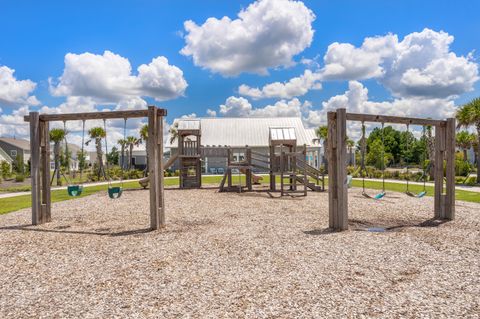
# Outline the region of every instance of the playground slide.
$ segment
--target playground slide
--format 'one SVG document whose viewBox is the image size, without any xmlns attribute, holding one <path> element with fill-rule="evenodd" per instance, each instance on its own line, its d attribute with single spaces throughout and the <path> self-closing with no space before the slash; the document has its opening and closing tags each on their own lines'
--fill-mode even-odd
<svg viewBox="0 0 480 319">
<path fill-rule="evenodd" d="M 163 169 L 165 170 L 172 166 L 175 161 L 178 157 L 178 154 L 176 154 L 173 156 L 164 164 Z M 148 186 L 149 182 L 149 178 L 148 176 L 139 180 L 139 184 L 144 188 L 145 188 Z"/>
<path fill-rule="evenodd" d="M 256 185 L 260 184 L 260 181 L 263 180 L 263 177 L 258 175 L 256 175 L 252 173 L 253 184 L 257 184 Z M 240 169 L 240 171 L 242 174 L 246 174 L 246 169 Z"/>
</svg>

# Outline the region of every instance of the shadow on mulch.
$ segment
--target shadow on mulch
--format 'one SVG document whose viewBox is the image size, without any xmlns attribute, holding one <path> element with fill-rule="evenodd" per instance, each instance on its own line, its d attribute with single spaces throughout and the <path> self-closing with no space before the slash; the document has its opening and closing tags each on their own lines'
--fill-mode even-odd
<svg viewBox="0 0 480 319">
<path fill-rule="evenodd" d="M 66 225 L 58 226 L 53 229 L 38 228 L 30 224 L 26 224 L 22 225 L 16 225 L 10 226 L 0 227 L 0 231 L 5 230 L 13 230 L 28 231 L 44 233 L 56 233 L 73 234 L 88 235 L 105 236 L 116 237 L 134 235 L 142 234 L 151 232 L 152 230 L 149 228 L 136 229 L 117 232 L 110 232 L 110 228 L 100 228 L 93 231 L 67 230 L 72 226 Z"/>
<path fill-rule="evenodd" d="M 403 224 L 389 225 L 385 223 L 375 223 L 367 221 L 355 219 L 349 219 L 349 226 L 350 230 L 356 231 L 377 232 L 390 232 L 399 231 L 406 228 L 413 228 L 418 227 L 420 228 L 437 227 L 449 221 L 446 220 L 431 219 L 419 222 L 407 222 Z M 321 229 L 315 229 L 307 231 L 303 231 L 304 234 L 309 235 L 315 236 L 332 234 L 341 232 L 328 228 Z"/>
</svg>

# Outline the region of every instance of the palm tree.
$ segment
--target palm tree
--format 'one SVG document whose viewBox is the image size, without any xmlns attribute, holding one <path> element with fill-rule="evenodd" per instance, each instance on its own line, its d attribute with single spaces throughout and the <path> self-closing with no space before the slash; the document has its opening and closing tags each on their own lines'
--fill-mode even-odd
<svg viewBox="0 0 480 319">
<path fill-rule="evenodd" d="M 84 144 L 88 145 L 93 139 L 95 142 L 98 168 L 97 177 L 100 178 L 102 174 L 105 175 L 105 171 L 103 161 L 102 143 L 102 139 L 106 137 L 106 133 L 104 129 L 101 127 L 92 127 L 88 132 L 90 139 Z"/>
<path fill-rule="evenodd" d="M 347 148 L 349 152 L 349 165 L 353 165 L 353 149 L 355 146 L 355 142 L 351 139 L 347 137 L 347 141 L 346 142 Z"/>
<path fill-rule="evenodd" d="M 129 162 L 128 167 L 129 171 L 132 167 L 132 163 L 133 151 L 134 146 L 138 146 L 141 142 L 142 141 L 141 138 L 138 138 L 134 136 L 128 136 L 126 139 L 126 145 L 128 146 L 129 150 Z"/>
<path fill-rule="evenodd" d="M 316 136 L 320 139 L 323 140 L 323 152 L 324 150 L 323 158 L 324 170 L 327 171 L 328 171 L 328 160 L 327 162 L 328 155 L 327 151 L 328 135 L 328 126 L 319 126 L 315 131 Z"/>
<path fill-rule="evenodd" d="M 120 145 L 121 149 L 121 160 L 120 164 L 123 170 L 125 167 L 125 150 L 127 146 L 127 142 L 126 139 L 120 139 L 116 142 Z"/>
<path fill-rule="evenodd" d="M 148 149 L 148 124 L 146 124 L 142 126 L 140 130 L 140 134 L 141 140 L 145 142 L 146 152 L 146 166 L 144 174 L 145 177 L 148 173 L 148 156 L 149 158 Z"/>
<path fill-rule="evenodd" d="M 61 177 L 60 166 L 60 152 L 61 142 L 65 139 L 66 133 L 65 129 L 55 128 L 51 130 L 50 129 L 49 136 L 50 140 L 54 142 L 54 166 L 55 164 L 54 172 L 54 176 L 56 173 L 56 176 L 57 186 L 61 186 L 61 182 L 60 177 Z M 52 181 L 53 183 L 53 178 Z"/>
<path fill-rule="evenodd" d="M 457 112 L 456 116 L 458 123 L 458 127 L 464 127 L 475 126 L 477 133 L 477 140 L 480 144 L 480 98 L 476 98 L 459 108 Z M 477 183 L 480 183 L 480 161 L 477 159 Z M 480 157 L 480 148 L 477 152 L 476 158 L 479 159 Z"/>
<path fill-rule="evenodd" d="M 463 159 L 464 161 L 468 161 L 468 156 L 467 152 L 472 146 L 475 140 L 475 136 L 467 131 L 461 131 L 456 134 L 456 143 L 458 148 L 462 149 L 463 153 Z"/>
<path fill-rule="evenodd" d="M 178 122 L 176 122 L 169 128 L 170 138 L 169 143 L 172 144 L 178 136 Z"/>
</svg>

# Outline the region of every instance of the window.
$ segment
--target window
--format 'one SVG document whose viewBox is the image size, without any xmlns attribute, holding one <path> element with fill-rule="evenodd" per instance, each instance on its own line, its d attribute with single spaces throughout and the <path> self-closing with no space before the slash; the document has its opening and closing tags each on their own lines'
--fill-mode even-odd
<svg viewBox="0 0 480 319">
<path fill-rule="evenodd" d="M 10 154 L 13 160 L 14 159 L 15 159 L 17 155 L 17 150 L 12 150 L 11 149 Z"/>
</svg>

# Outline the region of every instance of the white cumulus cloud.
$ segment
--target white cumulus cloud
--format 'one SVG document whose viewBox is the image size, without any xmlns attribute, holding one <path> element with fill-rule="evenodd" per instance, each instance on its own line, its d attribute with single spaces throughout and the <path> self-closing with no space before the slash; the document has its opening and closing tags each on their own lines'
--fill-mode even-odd
<svg viewBox="0 0 480 319">
<path fill-rule="evenodd" d="M 320 90 L 322 87 L 319 81 L 321 77 L 320 73 L 315 73 L 310 70 L 305 70 L 301 76 L 295 77 L 284 83 L 278 82 L 271 83 L 266 85 L 260 89 L 258 88 L 253 88 L 244 84 L 240 86 L 238 90 L 240 95 L 247 96 L 254 99 L 271 98 L 291 99 L 291 98 L 305 95 L 310 90 Z"/>
<path fill-rule="evenodd" d="M 30 80 L 17 80 L 15 76 L 14 77 L 15 70 L 10 68 L 6 66 L 0 66 L 0 105 L 8 105 L 12 106 L 19 105 L 21 106 L 26 105 L 37 105 L 40 103 L 35 96 L 30 94 L 36 89 L 36 83 Z"/>
<path fill-rule="evenodd" d="M 288 101 L 286 100 L 281 100 L 272 105 L 268 105 L 258 108 L 254 108 L 248 100 L 242 97 L 236 97 L 232 96 L 226 99 L 226 103 L 220 106 L 219 113 L 224 116 L 231 117 L 300 117 L 303 111 L 310 108 L 311 104 L 307 101 L 303 103 L 296 98 Z"/>
<path fill-rule="evenodd" d="M 310 45 L 312 41 L 314 32 L 312 28 L 312 23 L 315 19 L 313 12 L 300 1 L 284 0 L 258 0 L 239 12 L 237 19 L 232 19 L 226 16 L 220 19 L 210 17 L 201 26 L 190 20 L 183 23 L 186 31 L 185 39 L 186 45 L 181 51 L 183 55 L 192 56 L 194 64 L 226 76 L 234 76 L 244 72 L 266 74 L 269 68 L 294 65 L 292 58 Z"/>
<path fill-rule="evenodd" d="M 183 76 L 183 72 L 177 67 L 169 64 L 167 59 L 161 56 L 153 59 L 149 64 L 143 64 L 138 67 L 138 75 L 133 75 L 131 65 L 128 59 L 106 50 L 103 55 L 88 53 L 78 54 L 68 53 L 65 57 L 65 69 L 57 84 L 51 84 L 51 93 L 56 96 L 73 96 L 90 97 L 100 102 L 107 103 L 113 103 L 134 98 L 149 96 L 159 101 L 172 99 L 182 95 L 187 87 L 187 83 Z"/>
<path fill-rule="evenodd" d="M 478 79 L 478 66 L 471 57 L 458 56 L 449 49 L 454 37 L 443 31 L 438 32 L 426 28 L 421 32 L 415 32 L 408 35 L 400 42 L 397 36 L 391 34 L 381 37 L 366 38 L 359 48 L 347 43 L 334 43 L 330 45 L 324 57 L 325 65 L 321 72 L 324 80 L 353 80 L 375 78 L 397 97 L 402 98 L 446 98 L 458 95 L 471 90 Z"/>
</svg>

